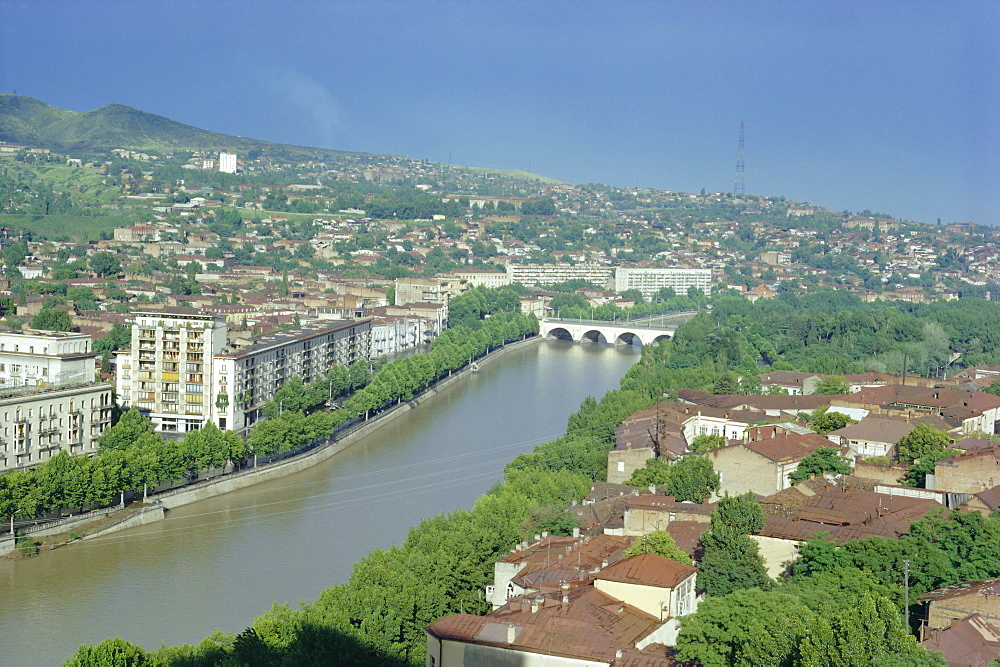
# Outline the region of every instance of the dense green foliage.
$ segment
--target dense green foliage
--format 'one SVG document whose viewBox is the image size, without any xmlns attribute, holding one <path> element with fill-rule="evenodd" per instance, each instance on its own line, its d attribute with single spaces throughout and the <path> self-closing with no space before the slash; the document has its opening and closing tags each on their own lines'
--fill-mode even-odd
<svg viewBox="0 0 1000 667">
<path fill-rule="evenodd" d="M 678 657 L 682 660 L 696 661 L 706 667 L 725 667 L 729 665 L 783 665 L 799 667 L 841 666 L 864 667 L 881 664 L 944 665 L 920 646 L 914 637 L 907 633 L 897 606 L 884 596 L 864 586 L 859 589 L 844 587 L 840 581 L 826 579 L 782 588 L 770 593 L 757 589 L 741 590 L 725 596 L 706 600 L 696 613 L 682 619 L 682 629 L 677 641 Z M 853 573 L 845 572 L 852 582 L 857 580 Z"/>
</svg>

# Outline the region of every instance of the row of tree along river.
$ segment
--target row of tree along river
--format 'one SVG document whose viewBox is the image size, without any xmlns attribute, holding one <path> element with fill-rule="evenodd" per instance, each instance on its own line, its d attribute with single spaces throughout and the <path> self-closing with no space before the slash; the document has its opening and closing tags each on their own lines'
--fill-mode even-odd
<svg viewBox="0 0 1000 667">
<path fill-rule="evenodd" d="M 31 560 L 0 560 L 0 662 L 7 664 L 62 664 L 79 646 L 118 636 L 151 649 L 163 644 L 197 643 L 214 629 L 238 633 L 275 601 L 292 603 L 314 600 L 322 589 L 347 579 L 353 563 L 370 550 L 401 542 L 409 526 L 435 514 L 468 507 L 492 484 L 502 479 L 503 466 L 515 456 L 564 433 L 567 418 L 587 395 L 599 397 L 612 388 L 639 357 L 636 347 L 546 341 L 511 351 L 334 457 L 302 473 L 174 510 L 166 521 L 86 542 L 75 543 Z"/>
</svg>

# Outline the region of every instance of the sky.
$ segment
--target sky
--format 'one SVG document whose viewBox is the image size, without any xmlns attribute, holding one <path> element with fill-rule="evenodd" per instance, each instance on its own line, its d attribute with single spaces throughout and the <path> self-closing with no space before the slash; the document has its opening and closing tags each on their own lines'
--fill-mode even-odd
<svg viewBox="0 0 1000 667">
<path fill-rule="evenodd" d="M 856 212 L 865 210 L 928 223 L 960 221 L 1000 224 L 1000 1 L 797 1 L 710 2 L 562 0 L 314 1 L 0 1 L 0 92 L 28 95 L 69 110 L 87 111 L 112 103 L 125 104 L 207 130 L 305 146 L 400 155 L 461 165 L 521 169 L 569 182 L 688 191 L 733 191 L 741 120 L 745 125 L 745 191 Z"/>
</svg>

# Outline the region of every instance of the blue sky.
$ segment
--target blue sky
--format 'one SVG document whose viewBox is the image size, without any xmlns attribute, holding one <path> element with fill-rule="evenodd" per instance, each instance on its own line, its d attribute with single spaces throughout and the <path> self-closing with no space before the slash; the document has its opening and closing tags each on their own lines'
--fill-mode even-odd
<svg viewBox="0 0 1000 667">
<path fill-rule="evenodd" d="M 206 129 L 293 144 L 408 156 L 465 165 L 524 169 L 571 182 L 685 190 L 733 190 L 739 121 L 746 121 L 746 190 L 857 212 L 865 209 L 920 221 L 1000 223 L 1000 2 L 704 2 L 497 1 L 193 2 L 68 2 L 0 0 L 0 92 L 19 92 L 68 109 L 83 111 L 119 102 Z"/>
</svg>

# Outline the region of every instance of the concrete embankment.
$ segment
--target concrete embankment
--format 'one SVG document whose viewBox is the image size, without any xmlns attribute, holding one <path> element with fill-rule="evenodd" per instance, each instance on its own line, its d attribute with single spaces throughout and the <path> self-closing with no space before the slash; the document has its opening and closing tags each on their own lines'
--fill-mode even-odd
<svg viewBox="0 0 1000 667">
<path fill-rule="evenodd" d="M 34 526 L 27 527 L 21 531 L 25 537 L 33 541 L 50 536 L 78 533 L 80 540 L 87 540 L 136 526 L 163 520 L 166 511 L 162 504 L 152 504 L 124 508 L 112 507 L 63 518 Z M 17 550 L 14 536 L 8 535 L 0 539 L 0 556 L 4 556 Z M 76 538 L 58 540 L 55 547 Z M 51 545 L 44 548 L 55 548 Z"/>
</svg>

